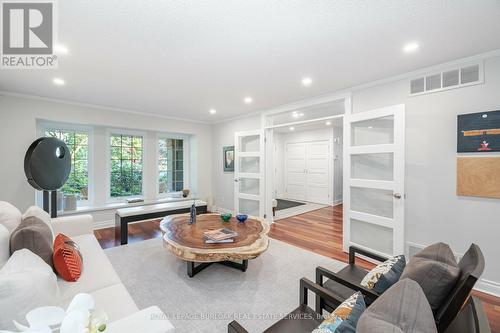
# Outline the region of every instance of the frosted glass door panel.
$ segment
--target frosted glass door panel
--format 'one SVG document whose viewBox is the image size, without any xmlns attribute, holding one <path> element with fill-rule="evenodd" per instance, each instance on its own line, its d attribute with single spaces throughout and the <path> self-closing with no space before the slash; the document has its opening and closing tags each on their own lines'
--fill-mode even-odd
<svg viewBox="0 0 500 333">
<path fill-rule="evenodd" d="M 247 194 L 255 195 L 259 195 L 260 191 L 259 190 L 259 186 L 260 181 L 259 179 L 251 178 L 240 178 L 238 182 L 239 184 L 239 189 L 240 193 Z"/>
<path fill-rule="evenodd" d="M 351 145 L 354 146 L 366 145 L 389 144 L 394 143 L 394 117 L 392 116 L 379 118 L 351 123 Z"/>
<path fill-rule="evenodd" d="M 367 188 L 355 187 L 351 187 L 351 210 L 353 211 L 365 213 L 389 218 L 393 218 L 393 195 L 392 191 L 386 190 Z"/>
<path fill-rule="evenodd" d="M 393 165 L 394 157 L 393 153 L 378 153 L 374 154 L 367 154 L 351 155 L 351 178 L 356 179 L 378 180 L 391 181 L 393 180 L 393 171 L 394 167 Z"/>
<path fill-rule="evenodd" d="M 260 215 L 259 210 L 259 201 L 239 198 L 239 211 L 238 213 L 242 214 L 246 214 L 252 216 L 258 216 Z"/>
<path fill-rule="evenodd" d="M 260 149 L 260 136 L 258 135 L 253 135 L 249 136 L 246 136 L 240 137 L 240 142 L 239 151 L 242 152 L 258 152 Z"/>
<path fill-rule="evenodd" d="M 368 223 L 354 219 L 350 219 L 350 229 L 351 241 L 355 243 L 375 250 L 387 254 L 393 254 L 393 230 L 376 224 Z"/>
<path fill-rule="evenodd" d="M 238 170 L 242 173 L 258 173 L 260 172 L 259 157 L 240 157 L 240 170 Z"/>
</svg>

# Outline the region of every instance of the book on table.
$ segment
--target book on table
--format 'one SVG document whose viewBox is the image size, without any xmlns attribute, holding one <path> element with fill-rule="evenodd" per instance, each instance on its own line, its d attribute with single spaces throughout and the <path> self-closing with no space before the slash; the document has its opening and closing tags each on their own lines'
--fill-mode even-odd
<svg viewBox="0 0 500 333">
<path fill-rule="evenodd" d="M 220 228 L 222 229 L 212 230 L 204 232 L 204 235 L 207 240 L 211 240 L 217 242 L 225 240 L 231 240 L 238 236 L 238 233 L 230 229 L 226 228 Z"/>
<path fill-rule="evenodd" d="M 220 241 L 216 241 L 211 239 L 205 238 L 205 243 L 208 244 L 218 244 L 229 243 L 233 243 L 234 241 L 234 239 L 233 238 L 221 240 Z"/>
</svg>

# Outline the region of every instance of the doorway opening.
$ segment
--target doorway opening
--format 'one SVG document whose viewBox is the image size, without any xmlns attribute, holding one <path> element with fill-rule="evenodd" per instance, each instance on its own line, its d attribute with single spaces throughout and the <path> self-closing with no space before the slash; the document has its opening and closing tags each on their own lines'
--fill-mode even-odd
<svg viewBox="0 0 500 333">
<path fill-rule="evenodd" d="M 273 222 L 324 208 L 343 204 L 343 124 L 346 107 L 345 98 L 339 98 L 317 104 L 306 105 L 284 111 L 267 114 L 264 120 L 265 124 L 266 152 L 266 179 L 267 191 L 266 202 L 269 202 L 268 219 Z"/>
</svg>

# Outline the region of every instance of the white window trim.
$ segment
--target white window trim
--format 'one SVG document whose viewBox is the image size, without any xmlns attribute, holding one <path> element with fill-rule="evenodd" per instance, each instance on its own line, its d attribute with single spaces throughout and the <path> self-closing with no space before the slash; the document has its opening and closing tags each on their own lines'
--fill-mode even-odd
<svg viewBox="0 0 500 333">
<path fill-rule="evenodd" d="M 145 170 L 147 170 L 148 159 L 146 155 L 147 147 L 147 131 L 141 131 L 133 130 L 114 128 L 107 128 L 105 132 L 106 134 L 106 148 L 105 152 L 106 164 L 106 203 L 111 203 L 124 202 L 128 199 L 133 198 L 145 198 L 146 193 L 145 178 Z M 112 134 L 117 135 L 128 135 L 141 136 L 143 145 L 142 148 L 142 190 L 140 195 L 127 196 L 115 197 L 111 197 L 110 188 L 111 190 L 111 154 L 110 152 L 111 148 L 111 144 L 110 139 Z"/>
<path fill-rule="evenodd" d="M 88 200 L 79 200 L 78 203 L 81 206 L 93 206 L 95 198 L 94 193 L 94 169 L 93 165 L 94 157 L 94 132 L 92 126 L 88 126 L 76 124 L 43 120 L 37 120 L 37 137 L 40 138 L 45 136 L 45 131 L 49 129 L 83 132 L 87 133 L 88 137 L 87 178 L 88 176 Z M 38 205 L 42 203 L 42 198 L 41 191 L 37 191 L 35 195 L 35 201 Z"/>
<path fill-rule="evenodd" d="M 187 135 L 175 133 L 157 133 L 155 141 L 156 148 L 155 153 L 155 191 L 158 198 L 172 197 L 181 192 L 179 191 L 170 192 L 164 193 L 160 193 L 159 190 L 159 139 L 183 139 L 183 176 L 184 188 L 189 188 L 189 156 L 190 135 Z"/>
</svg>

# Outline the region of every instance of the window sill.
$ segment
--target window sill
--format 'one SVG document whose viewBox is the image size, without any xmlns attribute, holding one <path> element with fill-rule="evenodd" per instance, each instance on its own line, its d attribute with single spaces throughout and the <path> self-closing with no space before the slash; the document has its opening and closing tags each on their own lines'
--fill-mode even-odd
<svg viewBox="0 0 500 333">
<path fill-rule="evenodd" d="M 186 201 L 198 199 L 200 198 L 196 195 L 192 194 L 185 198 L 183 197 L 164 197 L 153 200 L 145 200 L 144 202 L 134 203 L 121 202 L 109 203 L 99 206 L 83 206 L 79 207 L 75 210 L 69 211 L 64 211 L 58 212 L 58 216 L 65 216 L 96 212 L 101 211 L 132 207 L 157 204 L 160 203 L 173 202 Z"/>
</svg>

